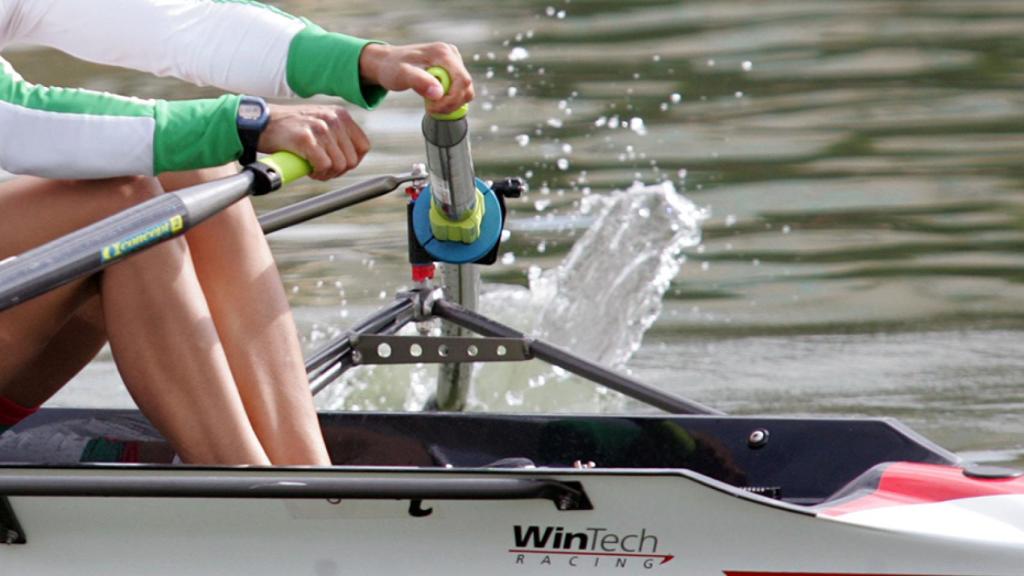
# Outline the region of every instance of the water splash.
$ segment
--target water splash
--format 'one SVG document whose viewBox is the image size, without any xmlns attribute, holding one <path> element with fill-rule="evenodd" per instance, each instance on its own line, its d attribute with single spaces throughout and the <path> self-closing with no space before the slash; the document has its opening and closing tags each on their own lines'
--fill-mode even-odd
<svg viewBox="0 0 1024 576">
<path fill-rule="evenodd" d="M 596 218 L 558 267 L 544 271 L 534 266 L 529 272 L 530 286 L 487 285 L 481 299 L 482 313 L 568 349 L 584 357 L 622 370 L 661 311 L 663 295 L 680 269 L 682 250 L 700 242 L 700 223 L 707 214 L 677 192 L 671 182 L 650 186 L 639 185 L 608 195 L 589 195 L 583 212 L 597 212 Z M 605 411 L 621 408 L 621 398 L 593 384 L 576 380 L 564 371 L 536 362 L 480 365 L 474 373 L 469 409 L 480 410 Z M 407 367 L 379 366 L 356 369 L 345 375 L 345 381 L 329 388 L 318 400 L 320 407 L 369 410 L 390 408 L 421 409 L 433 391 L 435 368 L 419 366 L 410 375 Z"/>
<path fill-rule="evenodd" d="M 622 367 L 640 345 L 643 335 L 660 314 L 663 296 L 680 267 L 679 255 L 684 248 L 698 244 L 700 237 L 700 223 L 706 214 L 676 192 L 670 182 L 654 186 L 638 186 L 603 199 L 603 209 L 586 234 L 575 243 L 569 254 L 558 268 L 542 274 L 530 290 L 551 297 L 543 307 L 535 333 L 586 357 L 614 367 Z"/>
</svg>

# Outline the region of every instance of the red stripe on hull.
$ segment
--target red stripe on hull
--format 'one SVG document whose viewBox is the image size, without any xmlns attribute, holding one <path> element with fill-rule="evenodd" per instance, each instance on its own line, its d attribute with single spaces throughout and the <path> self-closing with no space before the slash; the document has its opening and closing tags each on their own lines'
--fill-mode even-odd
<svg viewBox="0 0 1024 576">
<path fill-rule="evenodd" d="M 724 576 L 943 576 L 941 575 L 925 575 L 893 574 L 871 573 L 840 573 L 800 572 L 761 572 L 739 571 L 723 571 Z"/>
<path fill-rule="evenodd" d="M 960 499 L 990 496 L 1024 494 L 1024 477 L 987 479 L 966 477 L 960 467 L 901 462 L 888 465 L 878 483 L 876 490 L 857 498 L 841 502 L 833 506 L 822 509 L 818 512 L 832 517 L 870 509 L 903 505 L 934 503 Z M 862 576 L 857 574 L 841 576 Z M 740 576 L 745 573 L 735 573 Z"/>
</svg>

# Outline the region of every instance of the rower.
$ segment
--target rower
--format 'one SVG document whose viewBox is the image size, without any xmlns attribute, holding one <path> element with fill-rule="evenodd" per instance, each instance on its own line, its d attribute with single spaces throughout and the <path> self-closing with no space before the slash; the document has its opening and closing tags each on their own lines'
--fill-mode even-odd
<svg viewBox="0 0 1024 576">
<path fill-rule="evenodd" d="M 0 262 L 64 235 L 76 247 L 96 238 L 66 233 L 94 224 L 116 236 L 96 260 L 104 265 L 129 252 L 142 252 L 101 272 L 76 277 L 58 269 L 63 286 L 29 302 L 32 293 L 19 291 L 0 306 L 0 426 L 15 424 L 55 393 L 108 342 L 135 401 L 188 463 L 329 464 L 303 367 L 298 337 L 273 259 L 249 201 L 240 200 L 195 229 L 175 212 L 173 189 L 213 192 L 249 179 L 252 174 L 237 175 L 236 159 L 253 160 L 258 152 L 292 151 L 309 160 L 313 177 L 326 181 L 357 166 L 370 144 L 349 113 L 337 106 L 316 104 L 268 105 L 257 97 L 335 96 L 369 109 L 389 91 L 413 90 L 429 100 L 432 112 L 448 113 L 473 98 L 472 83 L 456 48 L 447 42 L 397 47 L 329 32 L 312 23 L 257 2 L 201 2 L 190 0 L 107 0 L 102 10 L 75 0 L 0 0 L 0 48 L 15 43 L 51 46 L 84 60 L 141 70 L 254 96 L 229 95 L 203 100 L 144 100 L 85 90 L 53 89 L 28 83 L 0 58 L 0 165 L 21 177 L 0 183 Z M 154 215 L 135 212 L 122 230 L 105 218 L 154 199 L 173 212 L 153 227 L 138 227 Z M 422 69 L 425 62 L 443 65 L 452 73 L 453 88 L 447 97 L 439 83 Z M 35 254 L 42 263 L 64 262 L 63 251 Z"/>
</svg>

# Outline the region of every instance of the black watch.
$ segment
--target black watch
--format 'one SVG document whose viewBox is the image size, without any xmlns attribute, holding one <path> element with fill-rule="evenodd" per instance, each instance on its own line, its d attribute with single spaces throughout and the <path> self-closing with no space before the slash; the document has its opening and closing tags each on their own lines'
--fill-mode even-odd
<svg viewBox="0 0 1024 576">
<path fill-rule="evenodd" d="M 236 119 L 238 134 L 244 150 L 239 160 L 243 166 L 255 162 L 259 137 L 270 121 L 269 107 L 263 98 L 252 96 L 242 95 L 239 104 Z"/>
</svg>

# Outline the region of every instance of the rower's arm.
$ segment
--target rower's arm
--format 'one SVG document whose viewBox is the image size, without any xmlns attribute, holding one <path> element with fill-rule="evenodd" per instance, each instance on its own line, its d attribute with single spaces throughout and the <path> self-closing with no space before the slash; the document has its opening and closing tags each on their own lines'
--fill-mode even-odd
<svg viewBox="0 0 1024 576">
<path fill-rule="evenodd" d="M 4 60 L 0 58 L 0 166 L 12 172 L 54 178 L 95 178 L 132 175 L 150 175 L 164 171 L 190 169 L 225 164 L 237 158 L 242 150 L 236 127 L 236 115 L 239 97 L 230 95 L 215 99 L 175 101 L 144 100 L 91 91 L 36 86 L 23 80 Z"/>
<path fill-rule="evenodd" d="M 85 60 L 146 71 L 162 76 L 173 76 L 200 85 L 212 85 L 231 91 L 270 97 L 311 96 L 318 94 L 338 96 L 363 107 L 372 108 L 385 96 L 383 88 L 361 83 L 358 58 L 368 41 L 327 31 L 309 22 L 252 0 L 105 0 L 101 3 L 78 0 L 0 0 L 0 42 L 51 46 Z"/>
<path fill-rule="evenodd" d="M 266 96 L 312 96 L 318 94 L 339 96 L 366 108 L 374 107 L 387 93 L 382 87 L 362 84 L 358 57 L 368 41 L 328 32 L 308 22 L 254 1 L 210 0 L 104 0 L 101 4 L 79 0 L 0 0 L 0 46 L 16 43 L 46 45 L 90 61 L 133 68 L 244 93 Z M 208 100 L 172 101 L 142 100 L 95 92 L 37 86 L 24 81 L 0 58 L 0 165 L 11 172 L 55 178 L 92 178 L 128 175 L 146 175 L 225 164 L 239 157 L 242 149 L 236 130 L 237 95 Z"/>
</svg>

